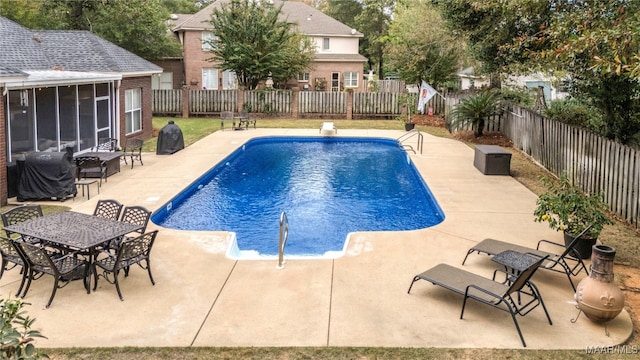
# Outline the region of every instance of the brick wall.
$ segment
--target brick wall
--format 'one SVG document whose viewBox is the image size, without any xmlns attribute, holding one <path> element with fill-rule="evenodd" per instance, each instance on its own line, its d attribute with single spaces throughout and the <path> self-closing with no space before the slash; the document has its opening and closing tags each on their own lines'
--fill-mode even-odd
<svg viewBox="0 0 640 360">
<path fill-rule="evenodd" d="M 215 63 L 206 60 L 212 58 L 211 52 L 202 50 L 202 44 L 201 31 L 186 31 L 185 33 L 183 49 L 184 48 L 185 79 L 187 87 L 192 90 L 197 90 L 202 89 L 202 68 L 207 68 L 218 67 Z M 221 72 L 217 76 L 222 77 Z M 219 87 L 220 85 L 220 78 L 219 80 Z"/>
<path fill-rule="evenodd" d="M 120 135 L 121 143 L 124 143 L 124 138 L 137 138 L 146 139 L 151 138 L 153 134 L 152 115 L 152 102 L 153 94 L 151 86 L 151 77 L 147 76 L 147 77 L 123 78 L 120 87 Z M 126 134 L 125 119 L 125 90 L 136 89 L 137 88 L 142 89 L 141 93 L 142 109 L 142 130 L 128 135 Z"/>
<path fill-rule="evenodd" d="M 181 89 L 184 84 L 186 84 L 185 76 L 184 71 L 184 64 L 183 59 L 169 59 L 165 60 L 158 60 L 152 61 L 157 65 L 163 68 L 164 72 L 171 72 L 173 80 L 173 89 Z"/>
</svg>

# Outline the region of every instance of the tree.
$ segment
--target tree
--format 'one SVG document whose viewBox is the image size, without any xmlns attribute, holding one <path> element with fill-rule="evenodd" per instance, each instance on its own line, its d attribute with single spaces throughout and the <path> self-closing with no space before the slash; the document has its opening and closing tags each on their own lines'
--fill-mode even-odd
<svg viewBox="0 0 640 360">
<path fill-rule="evenodd" d="M 500 114 L 500 93 L 495 91 L 484 91 L 463 100 L 453 108 L 450 114 L 451 120 L 451 128 L 454 129 L 470 125 L 474 132 L 474 137 L 481 137 L 486 123 L 494 116 Z"/>
<path fill-rule="evenodd" d="M 324 13 L 345 24 L 356 29 L 364 34 L 364 38 L 360 40 L 360 53 L 368 59 L 369 69 L 376 69 L 379 79 L 383 79 L 385 45 L 387 44 L 387 36 L 392 14 L 394 10 L 396 2 L 395 0 L 327 0 L 322 9 Z"/>
<path fill-rule="evenodd" d="M 424 80 L 436 87 L 455 78 L 456 72 L 459 68 L 459 61 L 464 43 L 450 35 L 438 11 L 427 1 L 410 1 L 405 3 L 399 3 L 394 14 L 394 20 L 389 27 L 388 44 L 385 54 L 386 62 L 389 69 L 399 74 L 400 78 L 409 83 L 417 84 Z"/>
<path fill-rule="evenodd" d="M 517 40 L 537 33 L 548 18 L 549 9 L 546 1 L 528 0 L 523 1 L 499 0 L 476 1 L 464 0 L 431 0 L 438 5 L 443 17 L 447 22 L 454 36 L 464 36 L 469 42 L 470 50 L 474 57 L 482 63 L 485 72 L 492 73 L 503 71 L 505 66 L 520 62 L 523 58 L 509 58 L 502 50 L 503 46 Z"/>
<path fill-rule="evenodd" d="M 247 0 L 234 0 L 213 11 L 211 22 L 214 28 L 215 39 L 210 41 L 212 48 L 211 53 L 215 56 L 209 60 L 219 62 L 222 69 L 234 71 L 240 84 L 248 89 L 255 89 L 260 81 L 266 80 L 269 76 L 281 80 L 291 77 L 293 71 L 298 72 L 307 67 L 316 48 L 309 46 L 310 42 L 302 41 L 303 36 L 293 30 L 293 24 L 279 19 L 281 13 L 282 5 L 276 8 L 272 3 Z"/>
<path fill-rule="evenodd" d="M 442 1 L 440 7 L 452 26 L 468 34 L 472 43 L 476 48 L 493 49 L 486 54 L 495 56 L 495 61 L 489 55 L 480 59 L 492 64 L 494 68 L 511 71 L 541 69 L 548 72 L 557 71 L 566 73 L 572 81 L 572 96 L 594 105 L 601 111 L 606 124 L 605 136 L 628 144 L 640 131 L 640 105 L 637 100 L 640 95 L 640 83 L 635 75 L 638 64 L 640 2 L 632 0 L 571 1 L 505 0 L 468 1 L 462 0 Z"/>
</svg>

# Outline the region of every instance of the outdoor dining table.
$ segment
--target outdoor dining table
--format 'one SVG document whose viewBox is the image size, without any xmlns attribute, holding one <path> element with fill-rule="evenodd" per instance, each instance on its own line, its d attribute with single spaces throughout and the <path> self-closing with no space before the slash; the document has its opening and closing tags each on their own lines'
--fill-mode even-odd
<svg viewBox="0 0 640 360">
<path fill-rule="evenodd" d="M 37 238 L 52 246 L 67 249 L 78 250 L 87 254 L 91 271 L 95 271 L 95 267 L 96 247 L 109 241 L 140 229 L 143 225 L 138 225 L 100 217 L 72 211 L 64 211 L 32 219 L 5 227 L 5 230 L 25 236 Z"/>
<path fill-rule="evenodd" d="M 119 172 L 120 172 L 120 159 L 124 156 L 124 152 L 116 151 L 114 152 L 86 152 L 78 155 L 74 158 L 83 157 L 97 157 L 105 164 L 106 168 L 106 175 L 107 177 Z M 99 177 L 102 175 L 98 172 L 89 176 L 91 177 Z"/>
</svg>

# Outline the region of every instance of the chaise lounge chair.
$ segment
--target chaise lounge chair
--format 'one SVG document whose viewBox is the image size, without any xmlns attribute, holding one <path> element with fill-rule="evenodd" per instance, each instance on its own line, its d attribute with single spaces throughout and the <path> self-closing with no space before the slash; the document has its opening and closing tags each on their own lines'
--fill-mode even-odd
<svg viewBox="0 0 640 360">
<path fill-rule="evenodd" d="M 323 122 L 322 126 L 320 130 L 320 134 L 324 136 L 327 136 L 334 135 L 337 133 L 337 129 L 335 127 L 333 122 Z"/>
<path fill-rule="evenodd" d="M 571 276 L 578 276 L 583 270 L 588 276 L 588 271 L 580 255 L 576 252 L 575 247 L 581 236 L 587 232 L 591 226 L 587 226 L 581 233 L 576 236 L 568 246 L 542 239 L 538 243 L 536 249 L 526 247 L 498 240 L 488 238 L 483 240 L 469 249 L 462 263 L 464 265 L 469 255 L 474 252 L 487 254 L 493 256 L 508 250 L 529 254 L 538 257 L 547 257 L 540 267 L 544 269 L 566 274 L 574 292 L 576 289 Z M 540 250 L 542 243 L 563 250 L 560 254 Z"/>
<path fill-rule="evenodd" d="M 525 348 L 527 347 L 515 315 L 524 316 L 541 304 L 550 325 L 553 324 L 537 287 L 529 280 L 533 275 L 540 265 L 548 257 L 538 258 L 531 257 L 531 264 L 525 269 L 517 274 L 495 269 L 492 280 L 446 264 L 440 264 L 414 277 L 408 290 L 410 292 L 414 283 L 421 279 L 457 293 L 464 295 L 460 319 L 463 318 L 466 303 L 469 298 L 510 313 L 522 343 Z M 497 273 L 502 273 L 506 278 L 505 282 L 496 280 Z"/>
</svg>

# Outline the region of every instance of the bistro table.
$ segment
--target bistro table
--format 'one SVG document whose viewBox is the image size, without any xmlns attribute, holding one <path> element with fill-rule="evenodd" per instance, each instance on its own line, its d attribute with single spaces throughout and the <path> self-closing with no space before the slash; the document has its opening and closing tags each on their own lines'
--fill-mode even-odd
<svg viewBox="0 0 640 360">
<path fill-rule="evenodd" d="M 68 249 L 79 250 L 88 254 L 91 271 L 95 271 L 94 261 L 96 256 L 95 250 L 98 245 L 105 244 L 111 240 L 141 229 L 143 225 L 138 225 L 71 211 L 64 211 L 28 220 L 14 225 L 6 226 L 5 230 L 27 236 L 37 238 L 53 246 Z"/>
<path fill-rule="evenodd" d="M 110 176 L 120 171 L 120 160 L 124 153 L 119 151 L 111 152 L 101 151 L 103 152 L 97 151 L 99 152 L 87 152 L 79 154 L 74 158 L 83 157 L 98 157 L 106 166 L 106 177 Z M 95 173 L 89 173 L 87 177 L 101 177 L 100 171 Z"/>
<path fill-rule="evenodd" d="M 507 250 L 495 255 L 490 259 L 493 261 L 504 266 L 506 270 L 510 270 L 512 274 L 517 274 L 527 269 L 534 263 L 540 259 L 529 254 L 519 252 L 511 250 Z"/>
</svg>

